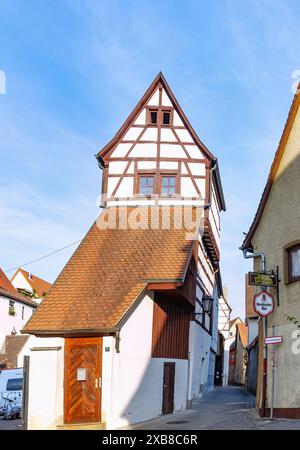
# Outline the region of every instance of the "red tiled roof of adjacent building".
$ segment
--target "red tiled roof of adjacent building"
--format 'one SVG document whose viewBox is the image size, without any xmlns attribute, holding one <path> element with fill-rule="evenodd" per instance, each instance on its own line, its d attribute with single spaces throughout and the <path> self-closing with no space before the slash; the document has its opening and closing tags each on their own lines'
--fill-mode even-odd
<svg viewBox="0 0 300 450">
<path fill-rule="evenodd" d="M 246 348 L 247 344 L 248 334 L 248 330 L 244 323 L 237 323 L 238 333 L 241 339 L 241 342 L 244 348 Z"/>
<path fill-rule="evenodd" d="M 27 298 L 19 293 L 12 284 L 1 268 L 0 269 L 0 295 L 9 298 L 13 300 L 19 301 L 30 306 L 37 307 L 37 303 L 32 300 Z"/>
<path fill-rule="evenodd" d="M 38 297 L 41 298 L 49 291 L 52 285 L 48 282 L 30 273 L 21 268 L 19 268 L 13 276 L 12 281 L 19 272 L 24 276 L 26 280 L 30 285 L 32 289 L 33 290 L 34 290 Z"/>
<path fill-rule="evenodd" d="M 115 330 L 121 320 L 142 292 L 146 289 L 149 282 L 183 282 L 192 250 L 194 239 L 187 240 L 187 227 L 195 234 L 196 226 L 192 219 L 186 228 L 179 228 L 174 208 L 171 208 L 171 224 L 170 229 L 157 228 L 121 229 L 121 227 L 101 229 L 95 222 L 59 276 L 46 297 L 41 303 L 36 312 L 26 325 L 23 331 L 38 335 L 44 335 L 65 334 L 75 332 L 90 332 L 104 330 Z M 109 215 L 119 221 L 136 208 L 120 208 L 106 208 L 100 218 L 102 224 Z M 139 208 L 142 217 L 144 217 L 149 208 Z"/>
</svg>

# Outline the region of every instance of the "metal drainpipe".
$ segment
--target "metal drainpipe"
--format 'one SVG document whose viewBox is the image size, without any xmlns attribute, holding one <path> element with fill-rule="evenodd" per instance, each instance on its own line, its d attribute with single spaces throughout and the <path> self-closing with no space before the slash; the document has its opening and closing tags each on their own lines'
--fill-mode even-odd
<svg viewBox="0 0 300 450">
<path fill-rule="evenodd" d="M 267 383 L 267 346 L 265 342 L 265 337 L 267 337 L 267 318 L 265 317 L 261 320 L 263 320 L 263 375 L 262 398 L 262 412 L 263 416 L 266 416 L 266 403 Z M 242 247 L 240 247 L 240 251 L 242 249 L 244 258 L 247 259 L 259 257 L 261 258 L 261 270 L 263 273 L 266 269 L 266 259 L 264 253 L 255 253 L 247 254 L 249 250 Z"/>
<path fill-rule="evenodd" d="M 102 179 L 104 175 L 104 162 L 101 156 L 97 155 L 99 156 L 96 156 L 98 162 L 98 166 L 102 172 Z M 103 205 L 102 200 L 103 192 L 101 192 L 101 203 L 99 205 L 100 208 L 104 208 L 104 203 Z M 103 187 L 103 182 L 102 185 Z"/>
<path fill-rule="evenodd" d="M 216 161 L 214 161 L 214 165 L 210 170 L 210 182 L 209 197 L 209 201 L 208 203 L 204 205 L 204 209 L 209 209 L 211 207 L 212 201 L 211 203 L 212 191 L 212 173 L 216 170 L 217 166 Z"/>
</svg>

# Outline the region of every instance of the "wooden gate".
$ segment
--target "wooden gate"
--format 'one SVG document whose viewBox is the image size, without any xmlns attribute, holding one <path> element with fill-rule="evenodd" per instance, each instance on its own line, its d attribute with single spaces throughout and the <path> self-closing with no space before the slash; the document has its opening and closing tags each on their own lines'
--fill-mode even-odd
<svg viewBox="0 0 300 450">
<path fill-rule="evenodd" d="M 96 338 L 65 338 L 65 423 L 101 422 L 101 396 L 102 356 L 102 337 Z"/>
<path fill-rule="evenodd" d="M 168 414 L 173 413 L 174 407 L 174 397 L 175 375 L 175 363 L 164 363 L 163 389 L 163 395 L 162 414 Z"/>
</svg>

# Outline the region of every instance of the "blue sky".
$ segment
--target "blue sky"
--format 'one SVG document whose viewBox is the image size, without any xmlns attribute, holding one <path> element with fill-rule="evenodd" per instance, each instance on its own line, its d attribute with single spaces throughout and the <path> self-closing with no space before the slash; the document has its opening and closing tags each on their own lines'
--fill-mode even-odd
<svg viewBox="0 0 300 450">
<path fill-rule="evenodd" d="M 4 270 L 17 266 L 82 238 L 97 214 L 96 198 L 100 191 L 100 174 L 94 155 L 114 134 L 157 74 L 161 70 L 202 141 L 218 157 L 228 211 L 222 216 L 222 276 L 229 289 L 229 299 L 235 314 L 244 315 L 244 274 L 250 267 L 238 249 L 242 239 L 242 232 L 248 230 L 258 203 L 292 100 L 292 72 L 300 68 L 299 49 L 300 5 L 299 1 L 259 0 L 216 0 L 209 2 L 198 0 L 147 1 L 63 0 L 0 0 L 0 69 L 5 71 L 7 84 L 6 95 L 0 95 L 0 265 Z M 28 270 L 50 281 L 54 280 L 72 253 L 73 247 L 29 266 Z"/>
</svg>

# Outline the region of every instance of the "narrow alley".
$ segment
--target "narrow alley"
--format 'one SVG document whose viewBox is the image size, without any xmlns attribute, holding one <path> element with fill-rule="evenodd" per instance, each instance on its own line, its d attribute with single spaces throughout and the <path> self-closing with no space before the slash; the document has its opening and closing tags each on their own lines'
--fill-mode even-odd
<svg viewBox="0 0 300 450">
<path fill-rule="evenodd" d="M 245 430 L 292 429 L 300 430 L 300 420 L 293 420 L 277 419 L 273 420 L 260 418 L 255 410 L 255 399 L 247 394 L 243 387 L 232 386 L 224 388 L 217 388 L 206 394 L 204 398 L 193 402 L 192 409 L 171 415 L 166 415 L 154 420 L 127 427 L 122 429 L 140 430 Z"/>
</svg>

